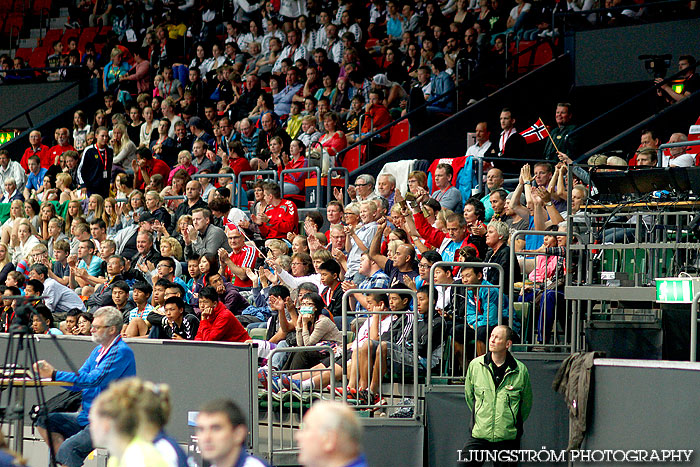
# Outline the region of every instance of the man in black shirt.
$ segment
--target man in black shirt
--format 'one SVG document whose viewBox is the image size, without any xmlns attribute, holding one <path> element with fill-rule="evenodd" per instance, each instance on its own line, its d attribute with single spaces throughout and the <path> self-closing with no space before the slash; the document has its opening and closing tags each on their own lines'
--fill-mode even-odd
<svg viewBox="0 0 700 467">
<path fill-rule="evenodd" d="M 108 129 L 104 127 L 100 127 L 95 131 L 96 144 L 86 149 L 80 162 L 78 168 L 78 180 L 80 188 L 85 190 L 88 197 L 93 194 L 99 194 L 105 198 L 109 196 L 113 157 L 113 150 L 108 147 L 109 135 Z"/>
<path fill-rule="evenodd" d="M 175 296 L 165 299 L 164 307 L 165 315 L 154 312 L 150 312 L 147 317 L 148 322 L 152 325 L 152 333 L 157 333 L 158 338 L 164 339 L 183 340 L 194 340 L 198 330 L 199 325 L 199 321 L 194 314 L 184 314 L 185 304 L 182 298 Z"/>
</svg>

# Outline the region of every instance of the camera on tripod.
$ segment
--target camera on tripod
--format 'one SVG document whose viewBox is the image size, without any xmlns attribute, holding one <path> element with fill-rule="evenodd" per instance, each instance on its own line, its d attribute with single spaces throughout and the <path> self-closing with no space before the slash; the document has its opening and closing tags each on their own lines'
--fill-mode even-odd
<svg viewBox="0 0 700 467">
<path fill-rule="evenodd" d="M 656 78 L 665 78 L 667 72 L 671 64 L 672 54 L 654 55 L 645 54 L 638 57 L 639 60 L 643 60 L 646 70 Z"/>
</svg>

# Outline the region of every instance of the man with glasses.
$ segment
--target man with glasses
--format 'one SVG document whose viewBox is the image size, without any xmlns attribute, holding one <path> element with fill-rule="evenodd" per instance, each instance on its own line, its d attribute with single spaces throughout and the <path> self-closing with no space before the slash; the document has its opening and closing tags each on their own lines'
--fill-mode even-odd
<svg viewBox="0 0 700 467">
<path fill-rule="evenodd" d="M 103 307 L 96 311 L 90 331 L 94 342 L 98 344 L 77 373 L 66 371 L 58 371 L 43 359 L 34 364 L 33 369 L 39 377 L 74 384 L 68 389 L 82 392 L 81 412 L 77 413 L 49 413 L 47 417 L 40 418 L 37 423 L 41 436 L 47 444 L 52 443 L 58 464 L 70 467 L 80 467 L 87 456 L 93 449 L 88 423 L 88 414 L 94 399 L 114 381 L 136 375 L 136 366 L 133 351 L 121 340 L 122 314 L 115 307 Z M 48 436 L 50 430 L 52 437 Z"/>
<path fill-rule="evenodd" d="M 374 189 L 375 187 L 375 180 L 373 176 L 365 174 L 357 176 L 355 184 L 348 187 L 348 194 L 352 201 L 357 202 L 367 201 L 379 198 Z"/>
<path fill-rule="evenodd" d="M 226 234 L 231 251 L 230 254 L 223 248 L 219 248 L 218 252 L 221 264 L 224 269 L 224 274 L 232 278 L 232 284 L 236 287 L 245 287 L 249 288 L 253 286 L 252 282 L 246 273 L 246 269 L 254 267 L 258 257 L 257 248 L 245 244 L 245 238 L 240 230 L 236 226 L 232 229 L 227 229 Z"/>
</svg>

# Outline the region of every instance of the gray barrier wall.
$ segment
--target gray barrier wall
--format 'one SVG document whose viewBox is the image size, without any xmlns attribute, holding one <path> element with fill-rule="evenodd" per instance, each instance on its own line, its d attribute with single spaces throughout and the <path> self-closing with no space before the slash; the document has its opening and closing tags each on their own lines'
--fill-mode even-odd
<svg viewBox="0 0 700 467">
<path fill-rule="evenodd" d="M 692 466 L 700 464 L 700 407 L 697 389 L 700 385 L 700 363 L 632 360 L 596 359 L 594 369 L 592 404 L 589 410 L 589 430 L 582 448 L 595 450 L 604 449 L 623 450 L 640 449 L 651 450 L 694 449 Z"/>
<path fill-rule="evenodd" d="M 559 367 L 566 355 L 547 353 L 516 353 L 515 357 L 523 361 L 529 370 L 533 392 L 533 405 L 530 415 L 524 424 L 524 431 L 521 448 L 540 450 L 544 445 L 548 449 L 566 449 L 568 437 L 568 412 L 562 396 L 552 390 L 552 382 Z M 426 466 L 450 466 L 457 464 L 457 451 L 463 447 L 470 429 L 471 415 L 466 403 L 462 384 L 452 386 L 434 386 L 426 389 Z"/>
<path fill-rule="evenodd" d="M 683 20 L 577 32 L 573 40 L 567 39 L 566 44 L 574 59 L 575 86 L 592 86 L 641 81 L 652 81 L 653 77 L 646 72 L 643 62 L 638 59 L 638 55 L 649 54 L 661 55 L 669 53 L 673 56 L 669 74 L 676 72 L 679 55 L 689 54 L 696 56 L 700 46 L 700 19 Z"/>
<path fill-rule="evenodd" d="M 53 83 L 6 85 L 0 86 L 0 100 L 3 104 L 0 108 L 0 122 L 4 122 L 12 117 L 36 104 L 62 89 L 72 86 L 73 82 L 57 82 Z M 35 125 L 55 115 L 57 109 L 63 109 L 79 100 L 79 93 L 80 85 L 75 87 L 58 96 L 50 102 L 30 112 L 30 117 Z M 18 129 L 23 130 L 30 127 L 25 116 L 11 122 L 2 129 Z M 49 143 L 54 134 L 44 135 L 49 137 Z"/>
<path fill-rule="evenodd" d="M 257 380 L 253 381 L 253 367 L 257 368 L 257 348 L 244 344 L 140 339 L 125 339 L 136 357 L 137 375 L 141 378 L 170 385 L 172 401 L 172 411 L 167 430 L 179 442 L 185 444 L 190 440 L 190 431 L 187 425 L 187 415 L 189 411 L 195 411 L 205 402 L 216 398 L 229 397 L 238 404 L 246 415 L 249 428 L 249 446 L 256 446 L 258 429 Z M 62 336 L 56 340 L 74 363 L 79 369 L 96 346 L 89 338 Z M 70 371 L 70 367 L 64 360 L 49 337 L 32 336 L 37 340 L 37 351 L 39 358 L 47 361 L 58 369 Z M 3 332 L 0 336 L 0 358 L 4 359 L 9 336 Z M 27 392 L 26 411 L 36 402 L 34 390 L 30 388 Z M 47 398 L 59 393 L 62 389 L 50 387 L 44 390 Z M 2 393 L 2 402 L 6 402 L 6 395 Z"/>
</svg>

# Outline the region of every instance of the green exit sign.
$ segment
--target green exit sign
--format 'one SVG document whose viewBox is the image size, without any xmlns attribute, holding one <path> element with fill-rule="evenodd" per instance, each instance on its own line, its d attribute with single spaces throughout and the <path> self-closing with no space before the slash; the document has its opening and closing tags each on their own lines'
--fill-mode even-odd
<svg viewBox="0 0 700 467">
<path fill-rule="evenodd" d="M 700 278 L 684 278 L 675 277 L 671 278 L 656 278 L 656 301 L 659 303 L 691 303 L 696 292 L 700 290 Z"/>
</svg>

